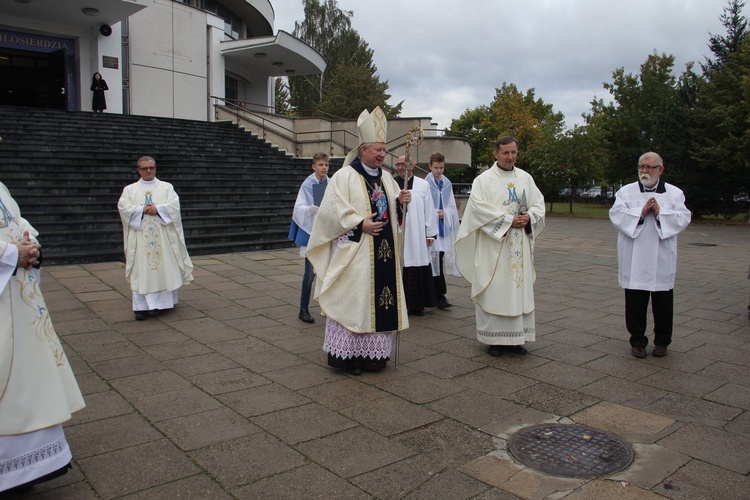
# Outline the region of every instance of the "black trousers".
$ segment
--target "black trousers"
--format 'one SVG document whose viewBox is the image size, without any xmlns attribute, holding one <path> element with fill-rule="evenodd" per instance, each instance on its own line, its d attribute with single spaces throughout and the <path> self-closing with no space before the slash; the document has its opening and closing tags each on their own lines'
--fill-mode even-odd
<svg viewBox="0 0 750 500">
<path fill-rule="evenodd" d="M 625 306 L 626 326 L 630 336 L 630 345 L 634 347 L 645 347 L 649 344 L 645 334 L 647 326 L 647 314 L 650 299 L 652 303 L 652 311 L 654 322 L 654 345 L 668 346 L 671 342 L 673 327 L 673 290 L 653 292 L 642 290 L 625 289 Z"/>
<path fill-rule="evenodd" d="M 445 299 L 447 288 L 444 273 L 444 252 L 439 252 L 439 266 L 440 274 L 437 276 L 433 276 L 433 280 L 435 289 L 437 296 L 438 301 Z"/>
</svg>

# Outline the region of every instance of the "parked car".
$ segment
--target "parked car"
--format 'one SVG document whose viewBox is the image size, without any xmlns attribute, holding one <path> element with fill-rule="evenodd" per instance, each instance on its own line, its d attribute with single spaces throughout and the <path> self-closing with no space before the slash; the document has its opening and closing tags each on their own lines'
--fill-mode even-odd
<svg viewBox="0 0 750 500">
<path fill-rule="evenodd" d="M 581 198 L 598 201 L 607 200 L 614 198 L 614 189 L 611 187 L 596 186 L 592 186 L 581 193 Z"/>
<path fill-rule="evenodd" d="M 571 193 L 571 188 L 569 187 L 564 187 L 566 188 L 562 188 L 559 192 L 559 196 L 563 197 L 564 198 L 569 198 Z M 577 187 L 576 189 L 575 187 L 575 195 L 576 197 L 580 196 L 584 189 L 582 188 Z"/>
</svg>

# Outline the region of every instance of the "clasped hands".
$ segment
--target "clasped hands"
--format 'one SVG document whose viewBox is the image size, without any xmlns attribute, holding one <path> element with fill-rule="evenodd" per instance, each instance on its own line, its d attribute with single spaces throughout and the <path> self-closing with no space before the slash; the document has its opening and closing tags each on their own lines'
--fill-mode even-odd
<svg viewBox="0 0 750 500">
<path fill-rule="evenodd" d="M 651 197 L 644 205 L 642 211 L 642 217 L 646 217 L 651 211 L 653 213 L 654 217 L 658 217 L 660 211 L 660 207 L 658 203 L 654 197 Z"/>
<path fill-rule="evenodd" d="M 17 266 L 28 270 L 39 264 L 39 259 L 41 255 L 41 245 L 31 239 L 28 231 L 24 231 L 21 241 L 11 242 L 18 248 L 18 261 Z"/>
<path fill-rule="evenodd" d="M 148 215 L 157 216 L 158 214 L 158 210 L 155 204 L 146 204 L 143 209 L 143 213 Z"/>
<path fill-rule="evenodd" d="M 530 220 L 530 216 L 527 214 L 520 214 L 514 216 L 511 226 L 514 228 L 524 228 L 529 224 Z"/>
</svg>

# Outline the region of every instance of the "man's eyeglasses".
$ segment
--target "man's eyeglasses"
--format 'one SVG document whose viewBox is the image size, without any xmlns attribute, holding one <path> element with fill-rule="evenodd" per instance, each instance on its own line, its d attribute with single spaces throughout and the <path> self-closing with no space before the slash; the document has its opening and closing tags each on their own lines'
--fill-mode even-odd
<svg viewBox="0 0 750 500">
<path fill-rule="evenodd" d="M 661 167 L 661 165 L 656 166 L 642 165 L 638 165 L 637 167 L 638 171 L 645 171 L 650 172 Z"/>
<path fill-rule="evenodd" d="M 147 171 L 153 171 L 157 168 L 155 167 L 138 167 L 138 170 Z"/>
</svg>

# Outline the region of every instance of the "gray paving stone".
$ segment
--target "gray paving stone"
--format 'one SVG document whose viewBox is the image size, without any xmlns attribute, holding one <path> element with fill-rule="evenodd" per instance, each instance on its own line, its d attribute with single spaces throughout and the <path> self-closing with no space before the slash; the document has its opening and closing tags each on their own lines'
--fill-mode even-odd
<svg viewBox="0 0 750 500">
<path fill-rule="evenodd" d="M 700 371 L 698 374 L 704 376 L 748 387 L 750 387 L 750 366 L 743 366 L 719 361 L 714 363 Z"/>
<path fill-rule="evenodd" d="M 298 445 L 297 449 L 315 462 L 332 471 L 341 477 L 348 478 L 362 474 L 397 462 L 414 455 L 414 451 L 391 439 L 386 438 L 372 431 L 359 426 L 348 430 Z"/>
<path fill-rule="evenodd" d="M 714 426 L 721 426 L 730 421 L 740 414 L 742 410 L 730 406 L 680 394 L 671 393 L 643 408 L 648 410 L 682 420 L 689 421 L 697 421 Z"/>
<path fill-rule="evenodd" d="M 164 361 L 212 353 L 212 350 L 204 345 L 191 339 L 182 339 L 174 342 L 156 344 L 142 347 L 142 349 L 160 361 Z"/>
<path fill-rule="evenodd" d="M 275 370 L 263 372 L 264 377 L 293 390 L 298 390 L 313 386 L 327 383 L 338 379 L 342 376 L 332 370 L 326 370 L 317 365 L 310 363 L 306 363 Z"/>
<path fill-rule="evenodd" d="M 286 443 L 292 445 L 319 438 L 357 426 L 356 422 L 345 416 L 315 403 L 290 408 L 273 413 L 269 413 L 253 418 L 253 422 Z"/>
<path fill-rule="evenodd" d="M 281 473 L 274 476 L 262 479 L 250 485 L 234 489 L 233 493 L 239 498 L 275 499 L 286 498 L 338 498 L 355 500 L 372 498 L 370 495 L 336 475 L 314 464 L 310 464 L 290 471 Z"/>
<path fill-rule="evenodd" d="M 155 442 L 139 445 L 78 461 L 88 481 L 102 498 L 109 499 L 147 489 L 193 475 L 199 472 L 198 468 L 172 444 L 167 439 Z"/>
<path fill-rule="evenodd" d="M 200 474 L 166 484 L 158 486 L 130 495 L 124 496 L 129 500 L 157 500 L 182 498 L 189 499 L 198 498 L 215 499 L 219 500 L 233 498 L 230 494 L 223 490 L 220 485 L 205 474 Z"/>
<path fill-rule="evenodd" d="M 436 355 L 425 358 L 409 363 L 408 366 L 420 371 L 431 374 L 438 377 L 448 379 L 479 369 L 483 367 L 481 363 L 463 358 L 447 353 L 441 353 Z"/>
<path fill-rule="evenodd" d="M 140 416 L 134 413 L 129 413 L 124 415 L 95 420 L 90 422 L 72 426 L 66 428 L 66 438 L 70 441 L 76 443 L 74 454 L 76 459 L 80 459 L 126 448 L 133 446 L 161 440 L 164 437 Z"/>
<path fill-rule="evenodd" d="M 691 460 L 687 465 L 676 472 L 654 490 L 661 495 L 677 500 L 690 500 L 700 498 L 743 500 L 747 498 L 747 493 L 750 489 L 750 478 L 699 460 Z"/>
<path fill-rule="evenodd" d="M 613 377 L 607 377 L 581 388 L 580 392 L 596 397 L 603 400 L 637 408 L 642 408 L 654 402 L 667 395 L 665 391 L 647 386 L 638 383 L 627 381 Z"/>
<path fill-rule="evenodd" d="M 699 424 L 692 423 L 680 429 L 660 441 L 659 444 L 689 456 L 746 476 L 750 470 L 750 439 L 731 434 L 724 431 Z"/>
<path fill-rule="evenodd" d="M 540 349 L 536 349 L 532 352 L 535 356 L 539 356 L 564 363 L 578 366 L 593 360 L 604 356 L 601 352 L 585 348 L 580 346 L 561 343 L 556 343 Z"/>
<path fill-rule="evenodd" d="M 186 378 L 196 375 L 237 368 L 241 365 L 220 354 L 212 352 L 208 354 L 193 356 L 166 361 L 165 364 L 176 373 Z"/>
<path fill-rule="evenodd" d="M 538 383 L 536 380 L 512 373 L 509 373 L 499 369 L 488 367 L 456 378 L 455 381 L 462 386 L 470 388 L 480 392 L 502 396 L 506 396 L 515 392 L 523 390 Z"/>
<path fill-rule="evenodd" d="M 137 375 L 154 373 L 165 370 L 166 366 L 148 354 L 143 355 L 91 363 L 91 367 L 105 380 L 111 380 L 124 378 Z"/>
<path fill-rule="evenodd" d="M 478 428 L 488 424 L 502 416 L 510 414 L 523 408 L 500 397 L 468 389 L 462 392 L 428 404 L 427 407 L 450 418 Z"/>
<path fill-rule="evenodd" d="M 729 432 L 745 437 L 750 436 L 750 412 L 746 411 L 740 415 L 730 422 L 723 427 Z"/>
<path fill-rule="evenodd" d="M 240 368 L 218 371 L 201 374 L 190 377 L 190 382 L 207 393 L 213 396 L 220 394 L 242 390 L 271 383 L 270 380 L 245 368 Z"/>
<path fill-rule="evenodd" d="M 641 361 L 632 357 L 628 358 L 624 358 L 619 356 L 609 354 L 582 365 L 582 367 L 616 377 L 631 381 L 637 381 L 655 373 L 662 372 L 663 368 L 640 362 Z"/>
<path fill-rule="evenodd" d="M 309 402 L 309 399 L 277 384 L 269 384 L 263 386 L 255 387 L 250 389 L 219 395 L 218 399 L 238 412 L 246 417 L 250 417 L 278 411 L 300 405 Z"/>
<path fill-rule="evenodd" d="M 554 385 L 543 383 L 538 384 L 512 394 L 508 396 L 508 399 L 521 405 L 530 407 L 545 412 L 562 416 L 566 416 L 570 415 L 599 402 L 599 398 L 562 388 Z"/>
<path fill-rule="evenodd" d="M 536 368 L 531 369 L 522 373 L 527 377 L 554 385 L 573 390 L 583 387 L 604 377 L 602 374 L 588 369 L 556 361 L 552 361 Z"/>
<path fill-rule="evenodd" d="M 67 425 L 75 425 L 127 414 L 133 412 L 133 408 L 129 402 L 125 400 L 122 396 L 113 390 L 107 390 L 109 391 L 90 394 L 85 397 L 86 408 L 74 413 L 72 419 L 65 424 Z"/>
<path fill-rule="evenodd" d="M 182 450 L 195 450 L 219 443 L 232 440 L 260 432 L 262 430 L 237 413 L 227 408 L 216 409 L 163 421 L 156 423 L 157 427 L 174 443 Z"/>
<path fill-rule="evenodd" d="M 638 382 L 654 387 L 694 397 L 701 397 L 716 389 L 724 384 L 724 382 L 698 375 L 666 369 L 640 379 Z"/>
<path fill-rule="evenodd" d="M 432 423 L 441 419 L 442 415 L 412 402 L 396 397 L 390 396 L 373 401 L 369 401 L 341 410 L 342 414 L 372 430 L 386 436 L 397 434 Z"/>
<path fill-rule="evenodd" d="M 424 483 L 415 491 L 408 495 L 408 499 L 416 499 L 432 500 L 436 498 L 466 499 L 473 498 L 477 495 L 486 491 L 490 488 L 484 483 L 455 470 L 449 470 L 432 476 L 428 481 Z"/>
<path fill-rule="evenodd" d="M 191 388 L 191 384 L 184 378 L 168 370 L 164 370 L 159 372 L 122 378 L 111 381 L 113 387 L 126 397 L 133 399 L 146 396 L 155 395 L 178 390 Z"/>
<path fill-rule="evenodd" d="M 76 349 L 76 353 L 85 360 L 90 363 L 139 356 L 143 355 L 143 349 L 128 341 L 101 345 L 82 346 Z"/>
<path fill-rule="evenodd" d="M 373 401 L 380 398 L 389 397 L 389 393 L 377 388 L 359 381 L 353 378 L 345 377 L 340 375 L 337 379 L 328 383 L 307 388 L 300 390 L 299 394 L 319 403 L 320 404 L 336 411 L 353 406 L 365 401 Z"/>
</svg>

